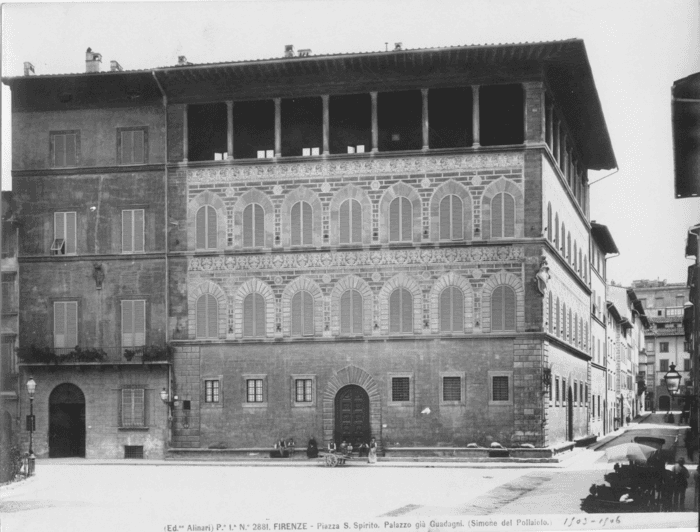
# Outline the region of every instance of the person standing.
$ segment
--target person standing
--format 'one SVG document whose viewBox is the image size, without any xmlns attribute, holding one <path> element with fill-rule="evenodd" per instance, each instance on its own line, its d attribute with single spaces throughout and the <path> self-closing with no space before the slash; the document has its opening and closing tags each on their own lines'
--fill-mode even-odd
<svg viewBox="0 0 700 532">
<path fill-rule="evenodd" d="M 371 440 L 369 444 L 368 461 L 369 464 L 376 464 L 377 460 L 377 444 L 375 438 L 371 438 Z"/>
<path fill-rule="evenodd" d="M 685 461 L 683 458 L 679 458 L 676 465 L 674 465 L 671 471 L 673 480 L 673 494 L 672 509 L 675 511 L 685 511 L 685 494 L 688 484 L 689 473 L 687 469 L 684 465 Z"/>
<path fill-rule="evenodd" d="M 308 443 L 307 450 L 307 458 L 311 459 L 312 458 L 317 458 L 318 456 L 318 445 L 316 439 L 312 436 L 309 441 Z"/>
</svg>

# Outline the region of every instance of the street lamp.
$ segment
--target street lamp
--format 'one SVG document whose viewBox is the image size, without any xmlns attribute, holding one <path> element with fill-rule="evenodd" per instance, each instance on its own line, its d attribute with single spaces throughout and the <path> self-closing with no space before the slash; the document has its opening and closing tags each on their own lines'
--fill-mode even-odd
<svg viewBox="0 0 700 532">
<path fill-rule="evenodd" d="M 35 420 L 33 412 L 33 403 L 36 386 L 35 380 L 30 375 L 30 377 L 26 384 L 26 387 L 30 402 L 30 413 L 27 419 L 27 428 L 29 431 L 29 450 L 28 455 L 27 476 L 31 476 L 34 472 L 35 466 L 35 457 L 33 451 L 33 433 L 35 429 Z"/>
<path fill-rule="evenodd" d="M 675 364 L 671 363 L 669 370 L 663 378 L 664 378 L 667 389 L 669 393 L 672 397 L 678 395 L 680 388 L 680 384 L 683 377 L 675 370 Z"/>
<path fill-rule="evenodd" d="M 177 407 L 179 404 L 179 399 L 177 395 L 173 396 L 171 401 L 169 393 L 164 387 L 160 393 L 160 397 L 164 404 L 166 404 L 169 408 L 169 412 L 168 419 L 170 423 L 172 420 L 172 409 Z"/>
</svg>

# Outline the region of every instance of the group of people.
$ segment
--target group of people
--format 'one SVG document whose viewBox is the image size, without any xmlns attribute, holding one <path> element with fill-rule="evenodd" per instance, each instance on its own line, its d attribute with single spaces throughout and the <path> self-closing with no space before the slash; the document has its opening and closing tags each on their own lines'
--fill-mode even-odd
<svg viewBox="0 0 700 532">
<path fill-rule="evenodd" d="M 279 439 L 273 446 L 273 451 L 271 451 L 270 456 L 272 458 L 293 458 L 295 451 L 296 445 L 294 439 L 290 437 L 286 441 L 283 439 Z"/>
<path fill-rule="evenodd" d="M 362 442 L 357 446 L 358 457 L 368 457 L 368 463 L 373 464 L 377 462 L 377 444 L 375 438 L 371 438 L 370 443 Z M 355 449 L 351 443 L 344 439 L 338 447 L 334 439 L 331 439 L 328 445 L 327 452 L 331 454 L 339 453 L 346 457 L 350 456 Z M 319 454 L 318 444 L 315 438 L 311 437 L 308 443 L 307 450 L 307 458 L 317 458 Z"/>
</svg>

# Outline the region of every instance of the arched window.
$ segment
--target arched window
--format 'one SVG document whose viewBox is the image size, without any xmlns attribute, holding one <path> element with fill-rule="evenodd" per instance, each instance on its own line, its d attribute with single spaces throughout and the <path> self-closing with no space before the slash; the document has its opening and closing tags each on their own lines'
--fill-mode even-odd
<svg viewBox="0 0 700 532">
<path fill-rule="evenodd" d="M 551 291 L 549 292 L 548 301 L 548 330 L 550 334 L 553 332 L 553 296 Z"/>
<path fill-rule="evenodd" d="M 574 242 L 574 251 L 572 259 L 574 271 L 577 271 L 577 265 L 578 267 L 577 260 L 577 244 L 578 243 Z"/>
<path fill-rule="evenodd" d="M 564 255 L 566 246 L 566 233 L 565 224 L 562 220 L 561 229 L 561 230 L 560 252 Z"/>
<path fill-rule="evenodd" d="M 569 308 L 568 315 L 568 335 L 567 339 L 570 339 L 572 331 L 572 313 L 571 308 Z"/>
<path fill-rule="evenodd" d="M 197 210 L 196 221 L 196 249 L 217 249 L 217 214 L 215 208 L 209 205 L 204 205 Z"/>
<path fill-rule="evenodd" d="M 246 206 L 243 212 L 243 247 L 260 247 L 264 246 L 264 236 L 265 232 L 264 221 L 264 211 L 261 205 L 253 203 Z"/>
<path fill-rule="evenodd" d="M 363 299 L 359 291 L 353 289 L 344 291 L 340 298 L 340 330 L 341 334 L 361 334 L 363 331 Z"/>
<path fill-rule="evenodd" d="M 340 204 L 339 215 L 339 244 L 362 243 L 362 209 L 359 201 L 353 199 L 349 199 Z"/>
<path fill-rule="evenodd" d="M 196 306 L 196 337 L 204 339 L 211 338 L 218 338 L 218 303 L 215 297 L 210 294 L 204 294 L 197 299 Z"/>
<path fill-rule="evenodd" d="M 567 248 L 566 257 L 568 261 L 571 265 L 572 261 L 571 246 L 571 234 L 570 231 L 567 235 Z"/>
<path fill-rule="evenodd" d="M 411 293 L 405 288 L 397 288 L 391 294 L 389 300 L 389 333 L 409 333 L 413 332 L 413 298 Z"/>
<path fill-rule="evenodd" d="M 304 290 L 298 292 L 292 297 L 291 306 L 291 336 L 312 336 L 314 333 L 314 305 L 313 296 L 308 292 Z"/>
<path fill-rule="evenodd" d="M 495 288 L 492 294 L 491 303 L 491 331 L 515 331 L 516 302 L 516 298 L 514 290 L 509 286 L 502 285 Z"/>
<path fill-rule="evenodd" d="M 491 236 L 495 238 L 500 237 L 515 237 L 515 200 L 509 193 L 499 193 L 494 196 L 491 203 Z"/>
<path fill-rule="evenodd" d="M 463 202 L 457 195 L 446 195 L 440 202 L 440 212 L 439 216 L 440 224 L 440 240 L 459 240 L 463 239 Z"/>
<path fill-rule="evenodd" d="M 560 302 L 558 296 L 557 298 L 555 311 L 556 309 L 556 329 L 555 333 L 559 336 L 561 335 L 561 330 L 560 309 Z"/>
<path fill-rule="evenodd" d="M 553 234 L 552 227 L 552 210 L 551 203 L 552 202 L 548 203 L 547 212 L 547 238 L 551 243 Z"/>
<path fill-rule="evenodd" d="M 578 261 L 579 267 L 578 265 L 578 270 L 581 275 L 583 275 L 584 267 L 584 265 L 582 261 L 583 256 L 582 255 L 582 251 L 583 250 L 579 249 L 578 254 Z"/>
<path fill-rule="evenodd" d="M 562 339 L 566 340 L 567 336 L 567 323 L 566 304 L 562 302 L 562 322 L 561 335 Z"/>
<path fill-rule="evenodd" d="M 573 321 L 573 335 L 572 342 L 575 346 L 576 345 L 578 340 L 578 318 L 577 314 L 574 314 Z"/>
<path fill-rule="evenodd" d="M 393 242 L 412 241 L 412 227 L 413 213 L 411 201 L 406 197 L 396 197 L 391 201 L 389 212 L 389 241 Z"/>
<path fill-rule="evenodd" d="M 558 213 L 555 214 L 554 229 L 555 232 L 554 237 L 554 245 L 555 249 L 558 249 L 559 237 L 559 224 Z"/>
<path fill-rule="evenodd" d="M 292 206 L 291 213 L 291 245 L 295 246 L 302 245 L 312 245 L 312 209 L 310 204 L 304 201 L 299 201 Z"/>
<path fill-rule="evenodd" d="M 584 281 L 587 281 L 588 264 L 586 255 L 584 255 L 583 258 L 582 268 L 583 272 L 582 271 Z"/>
<path fill-rule="evenodd" d="M 258 293 L 250 293 L 245 298 L 243 304 L 243 337 L 266 337 L 266 304 L 262 295 Z"/>
<path fill-rule="evenodd" d="M 439 312 L 440 310 L 440 332 L 464 332 L 464 294 L 460 289 L 454 286 L 449 286 L 444 289 L 440 295 Z"/>
</svg>

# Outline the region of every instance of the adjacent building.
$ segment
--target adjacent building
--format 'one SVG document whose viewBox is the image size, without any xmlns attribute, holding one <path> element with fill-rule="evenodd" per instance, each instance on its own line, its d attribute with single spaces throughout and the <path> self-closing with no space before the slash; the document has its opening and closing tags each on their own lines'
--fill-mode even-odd
<svg viewBox="0 0 700 532">
<path fill-rule="evenodd" d="M 100 72 L 101 56 L 88 49 L 85 74 L 39 76 L 27 64 L 25 76 L 5 79 L 13 96 L 13 184 L 20 224 L 20 339 L 23 376 L 32 372 L 37 383 L 37 454 L 55 456 L 58 449 L 91 457 L 162 456 L 167 449 L 264 448 L 281 438 L 360 441 L 375 437 L 382 447 L 487 444 L 550 446 L 588 436 L 601 420 L 601 350 L 592 345 L 588 170 L 617 166 L 582 40 L 565 41 L 330 55 L 295 54 L 292 47 L 279 59 L 194 65 L 182 58 L 177 66 L 125 72 L 115 60 L 110 72 Z M 614 253 L 614 242 L 599 235 L 599 253 Z M 60 440 L 68 425 L 76 436 L 68 443 Z M 595 340 L 604 340 L 598 315 Z M 597 398 L 590 398 L 594 370 Z"/>
</svg>

